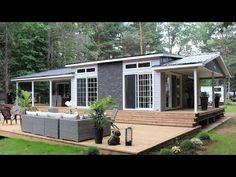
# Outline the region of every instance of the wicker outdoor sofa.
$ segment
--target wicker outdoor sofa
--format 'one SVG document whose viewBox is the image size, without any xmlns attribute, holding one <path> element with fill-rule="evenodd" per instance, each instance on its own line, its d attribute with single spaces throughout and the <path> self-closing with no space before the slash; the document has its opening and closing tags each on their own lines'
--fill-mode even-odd
<svg viewBox="0 0 236 177">
<path fill-rule="evenodd" d="M 59 139 L 75 141 L 77 141 L 77 142 L 94 138 L 93 129 L 94 124 L 92 119 L 80 119 L 78 115 L 59 113 L 47 113 L 45 112 L 37 113 L 28 112 L 28 114 L 22 116 L 21 127 L 22 131 L 25 132 L 54 138 Z M 105 125 L 104 129 L 103 136 L 110 136 L 111 132 L 111 125 L 109 122 Z"/>
</svg>

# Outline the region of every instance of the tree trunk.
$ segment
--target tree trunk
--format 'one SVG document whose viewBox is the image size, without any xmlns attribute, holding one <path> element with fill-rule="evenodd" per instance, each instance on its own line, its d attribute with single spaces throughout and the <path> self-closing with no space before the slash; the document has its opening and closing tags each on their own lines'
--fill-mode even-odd
<svg viewBox="0 0 236 177">
<path fill-rule="evenodd" d="M 51 30 L 50 25 L 49 23 L 48 38 L 48 51 L 47 60 L 48 68 L 51 69 L 52 68 L 52 64 L 53 50 L 52 52 L 53 48 L 52 44 L 53 46 L 52 41 L 52 28 Z"/>
<path fill-rule="evenodd" d="M 144 53 L 144 48 L 143 35 L 143 23 L 141 22 L 139 22 L 140 38 L 140 54 L 143 55 Z"/>
<path fill-rule="evenodd" d="M 9 71 L 10 55 L 9 40 L 10 34 L 9 23 L 6 23 L 5 28 L 5 34 L 4 38 L 5 36 L 4 43 L 4 51 L 3 68 L 3 81 L 4 93 L 7 95 L 9 92 Z"/>
</svg>

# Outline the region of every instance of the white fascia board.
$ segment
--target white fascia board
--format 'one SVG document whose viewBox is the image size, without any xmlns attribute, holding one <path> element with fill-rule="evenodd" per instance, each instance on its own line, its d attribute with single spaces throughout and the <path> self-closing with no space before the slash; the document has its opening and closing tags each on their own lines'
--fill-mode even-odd
<svg viewBox="0 0 236 177">
<path fill-rule="evenodd" d="M 151 69 L 156 70 L 163 70 L 176 69 L 187 68 L 191 68 L 203 66 L 203 64 L 201 63 L 197 64 L 188 64 L 190 65 L 187 64 L 183 65 L 179 65 L 165 66 L 160 66 L 154 67 Z"/>
<path fill-rule="evenodd" d="M 230 79 L 232 77 L 227 67 L 226 66 L 224 61 L 222 57 L 220 55 L 220 59 L 224 67 L 223 69 L 226 71 Z"/>
<path fill-rule="evenodd" d="M 80 66 L 93 65 L 103 63 L 108 63 L 121 61 L 125 61 L 141 59 L 149 59 L 151 58 L 164 56 L 169 57 L 174 57 L 178 58 L 183 56 L 179 56 L 168 54 L 154 54 L 152 55 L 138 56 L 128 57 L 115 59 L 103 60 L 99 61 L 87 62 L 83 63 L 71 64 L 64 66 L 67 67 L 75 67 Z"/>
<path fill-rule="evenodd" d="M 17 81 L 15 82 L 22 81 L 27 81 L 42 80 L 48 80 L 53 79 L 66 78 L 70 78 L 75 76 L 72 74 L 66 74 L 68 75 L 64 75 L 52 76 L 38 77 L 27 78 L 11 79 L 11 81 Z"/>
</svg>

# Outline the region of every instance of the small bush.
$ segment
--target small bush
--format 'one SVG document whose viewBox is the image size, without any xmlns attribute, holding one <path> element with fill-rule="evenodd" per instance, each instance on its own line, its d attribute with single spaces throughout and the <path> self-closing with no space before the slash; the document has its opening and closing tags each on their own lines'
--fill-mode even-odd
<svg viewBox="0 0 236 177">
<path fill-rule="evenodd" d="M 181 150 L 180 146 L 173 146 L 171 149 L 171 151 L 175 154 L 176 154 L 181 152 Z"/>
<path fill-rule="evenodd" d="M 181 145 L 181 149 L 182 148 L 185 150 L 193 149 L 194 145 L 193 144 L 190 140 L 183 140 L 185 141 L 181 142 L 180 147 Z"/>
<path fill-rule="evenodd" d="M 160 155 L 173 155 L 173 153 L 170 149 L 166 148 L 164 148 L 160 150 Z"/>
<path fill-rule="evenodd" d="M 233 103 L 231 99 L 226 99 L 225 101 L 225 105 L 232 105 Z"/>
<path fill-rule="evenodd" d="M 197 135 L 197 139 L 198 138 L 201 140 L 210 140 L 210 137 L 208 133 L 206 132 L 201 132 Z"/>
<path fill-rule="evenodd" d="M 203 144 L 203 142 L 198 138 L 192 138 L 190 141 L 196 146 L 202 146 Z"/>
<path fill-rule="evenodd" d="M 88 147 L 87 154 L 90 155 L 99 155 L 100 153 L 98 148 L 96 147 L 90 146 L 92 147 Z"/>
</svg>

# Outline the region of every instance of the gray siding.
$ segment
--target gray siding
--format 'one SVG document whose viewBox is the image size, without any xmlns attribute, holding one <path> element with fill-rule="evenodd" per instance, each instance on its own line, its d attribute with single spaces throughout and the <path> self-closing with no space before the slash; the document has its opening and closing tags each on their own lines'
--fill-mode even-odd
<svg viewBox="0 0 236 177">
<path fill-rule="evenodd" d="M 205 65 L 205 67 L 212 71 L 218 72 L 219 73 L 224 74 L 224 73 L 218 63 L 217 60 L 214 60 L 210 62 Z"/>
<path fill-rule="evenodd" d="M 154 104 L 154 110 L 159 111 L 161 111 L 161 73 L 156 71 L 154 71 L 153 79 L 154 85 L 154 96 L 153 100 Z"/>
<path fill-rule="evenodd" d="M 165 72 L 161 73 L 161 78 L 160 76 L 161 80 L 161 105 L 160 110 L 163 111 L 165 110 L 166 99 L 165 101 L 166 97 L 165 96 L 165 73 L 163 73 Z"/>
<path fill-rule="evenodd" d="M 123 86 L 122 79 L 122 62 L 113 62 L 115 63 L 110 63 L 98 64 L 98 99 L 100 99 L 104 97 L 111 96 L 119 105 L 119 109 L 122 109 L 123 107 L 122 84 Z"/>
</svg>

